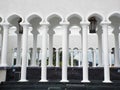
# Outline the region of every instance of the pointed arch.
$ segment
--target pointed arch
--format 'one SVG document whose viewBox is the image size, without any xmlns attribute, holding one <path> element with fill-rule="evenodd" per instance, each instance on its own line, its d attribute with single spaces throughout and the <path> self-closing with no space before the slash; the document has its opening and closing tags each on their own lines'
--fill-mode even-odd
<svg viewBox="0 0 120 90">
<path fill-rule="evenodd" d="M 58 17 L 59 21 L 63 21 L 63 18 L 61 14 L 55 13 L 50 13 L 46 18 L 47 23 L 48 22 L 52 19 L 56 17 L 57 19 Z"/>
<path fill-rule="evenodd" d="M 104 15 L 101 13 L 97 12 L 93 12 L 89 14 L 88 15 L 86 18 L 87 22 L 90 17 L 94 17 L 98 18 L 102 21 L 106 20 L 105 19 Z"/>
<path fill-rule="evenodd" d="M 109 18 L 112 16 L 115 16 L 120 17 L 120 12 L 119 11 L 115 11 L 113 12 L 109 14 L 108 14 L 107 19 L 109 22 Z"/>
<path fill-rule="evenodd" d="M 24 22 L 24 17 L 23 19 L 22 15 L 15 13 L 11 14 L 6 18 L 6 21 L 10 23 L 11 22 L 13 21 L 11 20 L 16 20 L 16 22 L 18 18 L 22 18 L 22 22 Z"/>
<path fill-rule="evenodd" d="M 70 18 L 75 17 L 79 18 L 82 22 L 83 19 L 83 16 L 76 12 L 74 12 L 72 13 L 68 15 L 67 14 L 66 21 L 69 21 Z"/>
<path fill-rule="evenodd" d="M 37 13 L 31 13 L 33 14 L 29 14 L 26 19 L 27 22 L 31 22 L 30 21 L 35 19 L 35 18 L 39 19 L 40 23 L 43 19 L 43 17 Z"/>
</svg>

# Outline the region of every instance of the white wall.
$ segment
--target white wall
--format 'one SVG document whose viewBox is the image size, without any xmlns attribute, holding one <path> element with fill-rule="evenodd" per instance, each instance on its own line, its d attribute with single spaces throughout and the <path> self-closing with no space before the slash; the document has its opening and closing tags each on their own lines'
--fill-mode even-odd
<svg viewBox="0 0 120 90">
<path fill-rule="evenodd" d="M 0 70 L 0 82 L 1 82 L 6 80 L 6 70 Z"/>
<path fill-rule="evenodd" d="M 106 16 L 110 13 L 112 13 L 114 11 L 120 11 L 120 0 L 0 0 L 0 15 L 1 15 L 6 18 L 8 16 L 14 13 L 16 13 L 24 17 L 24 18 L 28 16 L 29 14 L 34 13 L 34 12 L 39 14 L 44 17 L 46 17 L 51 13 L 56 12 L 60 14 L 64 17 L 65 17 L 71 13 L 76 12 L 77 12 L 84 16 L 85 17 L 89 14 L 95 11 L 99 12 L 105 15 Z"/>
<path fill-rule="evenodd" d="M 5 19 L 11 15 L 16 14 L 17 14 L 24 18 L 25 19 L 30 15 L 33 13 L 38 13 L 38 15 L 39 15 L 45 19 L 48 16 L 53 13 L 57 13 L 61 15 L 64 19 L 72 13 L 76 12 L 80 14 L 84 18 L 88 17 L 91 13 L 96 12 L 103 14 L 104 17 L 106 17 L 111 13 L 115 11 L 119 11 L 120 13 L 120 0 L 0 0 L 0 16 L 1 16 Z M 81 36 L 79 35 L 74 36 L 70 35 L 70 48 L 72 48 L 76 47 L 81 48 Z M 88 38 L 88 48 L 90 47 L 97 48 L 98 46 L 97 36 L 95 35 L 93 36 L 89 35 Z M 13 47 L 14 48 L 17 47 L 16 44 L 16 38 L 18 38 L 14 35 L 9 37 L 9 42 L 8 47 L 9 45 L 8 52 L 9 53 L 10 53 Z M 62 37 L 60 36 L 54 35 L 54 42 L 53 47 L 61 47 L 62 45 Z M 114 39 L 113 35 L 109 36 L 109 48 L 115 47 L 114 46 Z M 33 43 L 32 42 L 32 36 L 33 35 L 29 36 L 29 43 L 28 41 L 29 48 L 32 47 Z M 41 36 L 38 36 L 38 42 L 37 47 L 41 47 Z M 9 54 L 8 59 L 9 58 L 10 59 L 11 54 Z M 10 64 L 10 61 L 9 62 Z"/>
</svg>

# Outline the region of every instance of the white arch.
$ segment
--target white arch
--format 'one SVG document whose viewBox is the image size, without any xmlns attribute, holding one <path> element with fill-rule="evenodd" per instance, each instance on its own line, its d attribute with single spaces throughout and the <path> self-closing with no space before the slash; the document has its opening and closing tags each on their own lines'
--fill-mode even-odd
<svg viewBox="0 0 120 90">
<path fill-rule="evenodd" d="M 51 13 L 46 17 L 45 21 L 48 22 L 50 18 L 54 18 L 52 17 L 56 16 L 61 18 L 61 22 L 64 20 L 62 15 L 58 13 L 54 12 L 52 13 Z"/>
<path fill-rule="evenodd" d="M 89 13 L 86 18 L 86 21 L 88 21 L 88 20 L 91 16 L 95 16 L 98 17 L 103 21 L 105 21 L 105 16 L 101 13 L 94 11 L 96 12 Z"/>
<path fill-rule="evenodd" d="M 26 22 L 30 21 L 28 20 L 33 18 L 35 17 L 37 17 L 41 18 L 41 21 L 43 21 L 43 16 L 38 14 L 39 13 L 32 13 L 28 15 L 25 19 Z"/>
<path fill-rule="evenodd" d="M 107 19 L 109 22 L 109 18 L 114 15 L 115 16 L 116 16 L 120 17 L 120 12 L 119 11 L 115 11 L 113 12 L 109 14 L 108 13 Z"/>
<path fill-rule="evenodd" d="M 11 18 L 12 18 L 16 17 L 14 16 L 22 18 L 22 22 L 20 23 L 24 22 L 24 17 L 23 19 L 22 15 L 15 13 L 8 15 L 6 19 L 4 20 L 9 23 L 9 21 L 7 21 Z"/>
<path fill-rule="evenodd" d="M 69 18 L 73 16 L 78 17 L 81 19 L 82 22 L 84 19 L 82 15 L 80 13 L 76 12 L 71 12 L 73 13 L 68 14 L 65 19 L 67 22 Z"/>
</svg>

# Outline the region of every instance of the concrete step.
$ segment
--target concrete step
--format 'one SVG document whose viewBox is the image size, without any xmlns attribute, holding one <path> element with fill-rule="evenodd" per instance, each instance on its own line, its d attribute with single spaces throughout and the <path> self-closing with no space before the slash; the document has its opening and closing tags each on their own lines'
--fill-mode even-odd
<svg viewBox="0 0 120 90">
<path fill-rule="evenodd" d="M 120 82 L 117 81 L 113 83 L 102 83 L 98 81 L 93 81 L 95 82 L 88 83 L 72 82 L 65 82 L 67 83 L 59 82 L 2 82 L 0 85 L 0 90 L 120 90 Z"/>
</svg>

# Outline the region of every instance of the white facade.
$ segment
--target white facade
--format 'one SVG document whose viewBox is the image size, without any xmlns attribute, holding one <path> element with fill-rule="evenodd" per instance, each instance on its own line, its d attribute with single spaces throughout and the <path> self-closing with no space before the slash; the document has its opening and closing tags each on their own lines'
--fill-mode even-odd
<svg viewBox="0 0 120 90">
<path fill-rule="evenodd" d="M 20 1 L 12 0 L 1 0 L 0 6 L 1 10 L 0 9 L 1 31 L 1 38 L 0 36 L 1 44 L 0 43 L 1 51 L 1 67 L 11 66 L 13 65 L 14 49 L 17 48 L 16 54 L 17 62 L 16 60 L 17 66 L 21 66 L 22 70 L 21 71 L 21 81 L 26 81 L 26 68 L 28 64 L 28 53 L 30 48 L 33 48 L 31 62 L 31 66 L 37 66 L 36 57 L 37 48 L 41 48 L 41 65 L 42 69 L 41 74 L 41 81 L 46 81 L 46 66 L 47 68 L 46 60 L 49 56 L 49 62 L 48 66 L 53 66 L 53 48 L 56 48 L 56 53 L 58 49 L 62 48 L 62 54 L 63 52 L 62 61 L 62 82 L 67 82 L 67 71 L 68 61 L 69 52 L 71 55 L 71 66 L 73 66 L 73 57 L 72 50 L 77 48 L 79 52 L 79 66 L 83 67 L 83 82 L 89 82 L 88 77 L 88 49 L 92 48 L 94 61 L 93 62 L 93 66 L 96 67 L 96 62 L 100 67 L 104 67 L 104 82 L 111 82 L 109 74 L 109 68 L 112 64 L 111 55 L 111 49 L 115 47 L 114 64 L 115 67 L 119 67 L 120 63 L 119 58 L 119 45 L 120 14 L 120 9 L 119 0 L 113 1 L 115 0 L 91 0 L 93 1 L 87 0 L 50 0 L 52 1 L 44 0 L 18 0 Z M 90 23 L 88 19 L 92 17 L 95 17 L 97 21 L 97 33 L 93 34 L 89 33 L 89 27 Z M 19 34 L 19 30 L 20 30 L 18 22 L 21 17 L 22 21 L 19 23 L 23 28 L 23 34 Z M 58 53 L 56 56 L 56 65 L 58 65 Z M 99 53 L 96 55 L 97 49 Z M 98 57 L 98 61 L 94 60 Z M 47 48 L 50 52 L 48 54 Z M 20 63 L 22 58 L 22 64 Z M 80 63 L 82 60 L 82 66 Z M 21 53 L 21 48 L 22 50 L 22 56 Z"/>
</svg>

